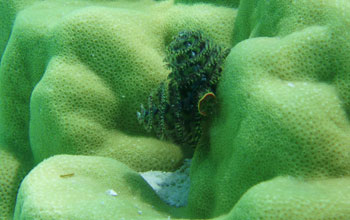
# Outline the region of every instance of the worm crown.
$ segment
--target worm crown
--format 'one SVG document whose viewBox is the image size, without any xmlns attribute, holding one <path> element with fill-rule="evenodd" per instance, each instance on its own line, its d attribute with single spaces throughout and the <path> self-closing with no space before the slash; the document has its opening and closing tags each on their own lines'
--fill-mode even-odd
<svg viewBox="0 0 350 220">
<path fill-rule="evenodd" d="M 141 111 L 137 113 L 137 118 L 147 131 L 153 131 L 161 139 L 169 139 L 179 144 L 183 145 L 196 146 L 200 138 L 202 130 L 201 125 L 202 118 L 208 116 L 215 102 L 215 95 L 217 84 L 221 75 L 223 62 L 230 51 L 221 47 L 212 42 L 209 38 L 204 37 L 200 31 L 181 31 L 172 41 L 167 48 L 167 56 L 165 60 L 171 71 L 166 80 L 160 83 L 158 87 L 149 95 L 147 108 L 141 104 Z"/>
</svg>

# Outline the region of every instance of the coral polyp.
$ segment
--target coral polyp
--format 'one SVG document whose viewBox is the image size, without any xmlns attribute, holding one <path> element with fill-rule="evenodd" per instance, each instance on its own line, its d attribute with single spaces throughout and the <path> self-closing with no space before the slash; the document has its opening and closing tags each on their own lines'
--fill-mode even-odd
<svg viewBox="0 0 350 220">
<path fill-rule="evenodd" d="M 216 89 L 222 70 L 222 64 L 230 51 L 216 44 L 211 40 L 203 35 L 200 31 L 182 31 L 174 38 L 167 48 L 167 56 L 165 60 L 171 71 L 166 80 L 161 83 L 149 96 L 147 109 L 141 104 L 141 111 L 137 113 L 138 120 L 144 126 L 147 131 L 153 132 L 161 139 L 167 139 L 179 144 L 195 147 L 199 141 L 202 131 L 201 125 L 202 117 L 208 116 L 208 111 L 207 107 L 212 105 L 205 105 L 207 110 L 201 111 L 204 102 L 206 103 L 214 101 Z"/>
</svg>

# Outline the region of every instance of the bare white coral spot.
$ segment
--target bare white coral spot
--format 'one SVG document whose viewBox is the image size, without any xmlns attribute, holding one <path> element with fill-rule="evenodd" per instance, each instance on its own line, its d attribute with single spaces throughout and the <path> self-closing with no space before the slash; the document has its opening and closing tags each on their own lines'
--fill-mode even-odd
<svg viewBox="0 0 350 220">
<path fill-rule="evenodd" d="M 290 81 L 287 85 L 290 87 L 294 88 L 296 86 L 292 83 Z"/>
<path fill-rule="evenodd" d="M 141 175 L 152 188 L 161 199 L 170 205 L 178 207 L 184 206 L 187 204 L 188 192 L 189 194 L 190 180 L 189 175 L 191 160 L 187 158 L 184 162 L 183 166 L 174 172 L 149 171 L 147 172 L 141 173 Z"/>
<path fill-rule="evenodd" d="M 106 192 L 107 195 L 114 196 L 114 197 L 118 195 L 117 192 L 116 192 L 112 189 L 108 189 Z"/>
</svg>

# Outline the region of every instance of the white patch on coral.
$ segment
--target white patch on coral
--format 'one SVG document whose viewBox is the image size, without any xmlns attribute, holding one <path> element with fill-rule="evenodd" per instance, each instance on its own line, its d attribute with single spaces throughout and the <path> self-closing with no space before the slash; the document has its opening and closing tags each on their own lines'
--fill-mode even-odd
<svg viewBox="0 0 350 220">
<path fill-rule="evenodd" d="M 183 165 L 179 169 L 174 172 L 151 171 L 145 172 L 140 174 L 153 189 L 160 198 L 168 204 L 174 206 L 178 207 L 185 206 L 187 203 L 188 196 L 190 184 L 190 178 L 189 176 L 191 160 L 186 158 Z"/>
<path fill-rule="evenodd" d="M 107 194 L 111 196 L 115 196 L 114 197 L 118 195 L 117 192 L 116 193 L 113 189 L 109 189 L 106 191 L 106 195 Z"/>
<path fill-rule="evenodd" d="M 292 83 L 290 81 L 287 85 L 290 87 L 292 87 L 292 88 L 296 86 Z"/>
</svg>

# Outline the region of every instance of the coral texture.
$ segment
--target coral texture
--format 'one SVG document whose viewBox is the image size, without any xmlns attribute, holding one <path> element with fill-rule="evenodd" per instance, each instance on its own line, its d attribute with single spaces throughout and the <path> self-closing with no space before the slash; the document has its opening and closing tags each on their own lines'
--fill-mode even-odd
<svg viewBox="0 0 350 220">
<path fill-rule="evenodd" d="M 0 37 L 10 36 L 3 54 L 0 68 L 0 94 L 1 158 L 9 162 L 1 163 L 1 196 L 13 200 L 20 179 L 35 163 L 39 163 L 24 179 L 18 193 L 14 219 L 164 219 L 214 219 L 218 220 L 271 219 L 350 219 L 350 2 L 343 0 L 241 0 L 237 16 L 235 9 L 211 4 L 175 5 L 171 2 L 133 1 L 32 1 L 26 5 L 19 0 L 1 4 L 1 16 L 8 15 L 7 21 L 0 24 L 9 30 Z M 169 73 L 163 61 L 172 38 L 183 30 L 200 30 L 216 43 L 232 49 L 224 63 L 222 75 L 215 95 L 218 103 L 216 113 L 212 115 L 195 150 L 190 169 L 190 189 L 187 206 L 180 208 L 171 207 L 161 200 L 136 171 L 155 168 L 168 169 L 176 168 L 184 158 L 183 149 L 173 144 L 161 141 L 149 136 L 138 123 L 135 113 L 150 93 Z M 13 207 L 0 199 L 2 218 L 10 217 Z M 41 162 L 45 158 L 61 153 L 86 155 L 57 155 Z M 6 7 L 16 1 L 8 12 Z M 212 96 L 208 93 L 203 102 Z"/>
<path fill-rule="evenodd" d="M 159 199 L 155 193 L 139 174 L 122 163 L 112 159 L 103 157 L 87 156 L 78 156 L 60 155 L 48 159 L 38 165 L 24 180 L 21 186 L 17 200 L 15 215 L 15 219 L 34 219 L 38 220 L 67 219 L 95 220 L 122 219 L 128 220 L 133 219 L 166 219 L 169 215 L 169 208 Z"/>
<path fill-rule="evenodd" d="M 314 0 L 273 0 L 267 1 L 247 0 L 241 1 L 234 31 L 235 44 L 225 63 L 222 77 L 218 87 L 217 98 L 221 106 L 219 114 L 213 122 L 206 144 L 197 147 L 191 166 L 191 189 L 189 197 L 189 207 L 194 217 L 208 218 L 226 214 L 226 219 L 350 219 L 350 192 L 349 188 L 350 160 L 350 1 Z"/>
<path fill-rule="evenodd" d="M 157 2 L 149 0 L 132 1 L 38 0 L 0 0 L 0 45 L 1 53 L 0 80 L 0 174 L 0 219 L 12 219 L 17 190 L 20 182 L 29 170 L 46 158 L 58 154 L 74 154 L 110 157 L 124 163 L 136 171 L 158 170 L 171 171 L 180 166 L 184 158 L 192 154 L 191 150 L 184 149 L 172 143 L 158 140 L 145 132 L 139 124 L 135 115 L 141 103 L 147 102 L 147 94 L 170 74 L 164 62 L 167 46 L 175 35 L 182 30 L 200 30 L 216 42 L 232 48 L 233 22 L 236 14 L 234 9 L 224 8 L 218 9 L 212 6 L 202 4 L 197 6 L 175 5 L 170 1 Z M 22 210 L 23 216 L 30 216 L 31 210 Z"/>
<path fill-rule="evenodd" d="M 218 6 L 223 6 L 237 8 L 239 5 L 240 0 L 174 0 L 176 4 L 177 3 L 185 3 L 190 5 L 197 4 L 202 4 L 202 3 L 215 5 Z"/>
</svg>

